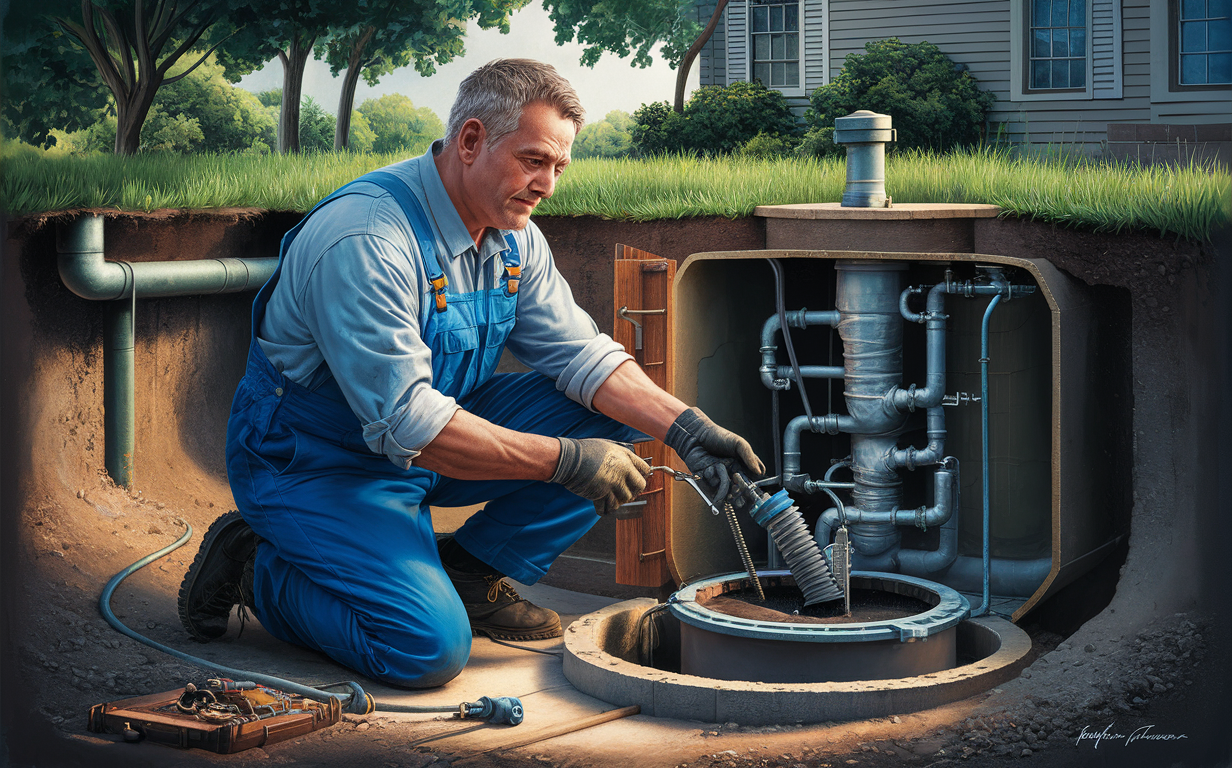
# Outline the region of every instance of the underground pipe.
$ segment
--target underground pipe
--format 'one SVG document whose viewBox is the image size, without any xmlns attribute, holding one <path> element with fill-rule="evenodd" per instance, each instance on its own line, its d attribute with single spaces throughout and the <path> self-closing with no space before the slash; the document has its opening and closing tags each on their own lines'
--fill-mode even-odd
<svg viewBox="0 0 1232 768">
<path fill-rule="evenodd" d="M 239 292 L 258 289 L 274 273 L 278 258 L 234 258 L 144 262 L 109 261 L 105 259 L 103 216 L 87 215 L 57 228 L 57 266 L 62 281 L 75 294 L 87 300 L 107 301 L 104 340 L 104 395 L 105 463 L 108 473 L 119 486 L 131 488 L 133 480 L 133 453 L 135 449 L 135 299 Z"/>
</svg>

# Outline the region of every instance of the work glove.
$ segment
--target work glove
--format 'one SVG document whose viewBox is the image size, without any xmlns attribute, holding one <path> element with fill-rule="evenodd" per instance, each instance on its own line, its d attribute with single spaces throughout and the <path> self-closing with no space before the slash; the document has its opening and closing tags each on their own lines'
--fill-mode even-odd
<svg viewBox="0 0 1232 768">
<path fill-rule="evenodd" d="M 716 424 L 695 406 L 681 413 L 667 431 L 665 443 L 674 450 L 692 473 L 699 476 L 711 492 L 714 503 L 719 504 L 727 497 L 730 487 L 730 474 L 738 471 L 747 478 L 760 477 L 764 472 L 764 465 L 756 455 L 748 442 L 734 433 Z"/>
<path fill-rule="evenodd" d="M 650 471 L 649 465 L 622 444 L 599 438 L 577 439 L 558 437 L 561 447 L 559 463 L 549 482 L 561 484 L 569 491 L 594 502 L 596 512 L 600 515 L 609 514 L 644 491 Z"/>
</svg>

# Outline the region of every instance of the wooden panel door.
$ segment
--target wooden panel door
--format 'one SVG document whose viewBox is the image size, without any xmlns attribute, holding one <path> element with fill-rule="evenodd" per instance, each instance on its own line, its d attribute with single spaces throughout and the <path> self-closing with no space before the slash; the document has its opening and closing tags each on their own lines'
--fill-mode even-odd
<svg viewBox="0 0 1232 768">
<path fill-rule="evenodd" d="M 616 245 L 614 301 L 614 338 L 632 354 L 652 381 L 669 392 L 673 391 L 674 374 L 672 289 L 677 263 L 625 245 Z M 646 500 L 640 519 L 617 520 L 616 543 L 616 582 L 628 585 L 659 587 L 671 581 L 667 560 L 669 520 L 673 480 L 660 471 L 651 476 L 644 494 L 638 500 Z M 659 440 L 637 445 L 637 454 L 657 466 L 676 466 L 676 455 Z"/>
</svg>

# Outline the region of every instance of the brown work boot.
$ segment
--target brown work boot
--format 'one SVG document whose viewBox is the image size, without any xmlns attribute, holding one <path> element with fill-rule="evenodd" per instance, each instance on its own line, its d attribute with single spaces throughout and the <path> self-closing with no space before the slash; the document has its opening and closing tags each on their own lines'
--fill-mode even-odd
<svg viewBox="0 0 1232 768">
<path fill-rule="evenodd" d="M 186 631 L 196 640 L 206 642 L 220 637 L 226 633 L 231 610 L 236 604 L 240 606 L 241 632 L 248 608 L 253 602 L 253 563 L 259 538 L 238 512 L 233 510 L 219 517 L 207 530 L 202 544 L 182 583 L 177 600 L 179 616 Z"/>
<path fill-rule="evenodd" d="M 465 571 L 452 567 L 447 559 L 443 559 L 443 567 L 463 603 L 474 635 L 480 635 L 502 640 L 523 641 L 557 638 L 563 635 L 559 616 L 554 611 L 539 607 L 521 597 L 501 574 L 490 570 L 486 573 Z M 459 549 L 450 539 L 444 539 L 437 543 L 447 553 Z M 463 558 L 475 562 L 473 558 Z"/>
</svg>

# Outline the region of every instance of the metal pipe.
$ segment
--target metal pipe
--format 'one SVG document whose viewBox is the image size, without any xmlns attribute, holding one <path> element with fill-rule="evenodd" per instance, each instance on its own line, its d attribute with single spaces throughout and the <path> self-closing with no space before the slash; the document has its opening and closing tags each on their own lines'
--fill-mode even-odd
<svg viewBox="0 0 1232 768">
<path fill-rule="evenodd" d="M 131 488 L 135 445 L 135 349 L 134 316 L 132 299 L 110 300 L 105 306 L 104 345 L 104 394 L 105 466 L 108 473 L 119 486 Z"/>
<path fill-rule="evenodd" d="M 953 473 L 945 469 L 946 479 L 943 484 L 941 474 L 935 475 L 934 504 L 937 505 L 946 493 L 952 511 L 944 520 L 941 527 L 938 548 L 932 551 L 909 549 L 901 549 L 899 553 L 900 573 L 933 573 L 948 568 L 958 556 L 958 513 L 961 508 L 960 495 L 960 486 L 958 482 L 956 459 L 955 464 Z"/>
<path fill-rule="evenodd" d="M 759 371 L 763 385 L 772 390 L 787 390 L 790 386 L 790 382 L 796 378 L 792 366 L 778 366 L 776 359 L 777 346 L 775 337 L 782 329 L 780 317 L 776 314 L 769 317 L 763 324 L 760 350 L 762 361 Z M 784 313 L 784 317 L 789 327 L 804 328 L 811 326 L 823 325 L 836 326 L 839 320 L 839 313 L 835 311 L 809 311 L 801 309 Z M 841 378 L 843 369 L 839 367 L 825 366 L 801 366 L 801 376 L 805 378 Z M 837 375 L 829 375 L 820 371 L 837 371 Z"/>
<path fill-rule="evenodd" d="M 844 368 L 840 366 L 821 366 L 801 365 L 800 370 L 800 378 L 816 378 L 839 379 L 844 378 Z M 795 373 L 791 366 L 777 365 L 774 370 L 774 376 L 778 379 L 796 380 Z M 766 378 L 763 373 L 763 383 Z"/>
<path fill-rule="evenodd" d="M 129 263 L 105 260 L 103 217 L 89 214 L 57 229 L 57 266 L 62 281 L 75 294 L 85 299 L 108 301 L 104 339 L 104 390 L 105 462 L 108 473 L 118 485 L 129 489 L 133 481 L 133 455 L 135 448 L 135 365 L 134 299 L 238 292 L 257 289 L 271 277 L 278 263 L 278 258 L 233 258 Z"/>
<path fill-rule="evenodd" d="M 891 126 L 891 116 L 860 109 L 848 116 L 836 118 L 833 140 L 836 144 L 847 145 L 846 184 L 841 207 L 889 207 L 890 201 L 885 189 L 885 143 L 896 140 L 896 133 Z"/>
<path fill-rule="evenodd" d="M 980 616 L 988 613 L 990 596 L 990 506 L 989 458 L 988 368 L 989 364 L 988 337 L 989 324 L 992 313 L 1001 300 L 1001 296 L 999 292 L 989 303 L 983 316 L 981 328 L 981 423 L 982 445 L 982 525 L 983 601 L 977 612 L 973 612 L 972 616 Z"/>
<path fill-rule="evenodd" d="M 237 292 L 258 289 L 269 279 L 277 265 L 277 258 L 230 258 L 129 263 L 104 260 L 103 217 L 94 215 L 81 218 L 57 229 L 57 265 L 62 281 L 75 294 L 88 300 L 107 300 L 133 297 L 134 286 L 138 286 L 135 298 L 150 298 Z"/>
<path fill-rule="evenodd" d="M 1044 581 L 1052 567 L 1051 557 L 1026 560 L 1003 558 L 989 558 L 990 577 L 988 582 L 991 593 L 1012 597 L 1030 597 Z M 909 550 L 900 550 L 901 573 L 932 579 L 960 591 L 971 593 L 982 591 L 984 582 L 984 559 L 980 556 L 958 556 L 947 569 L 934 572 L 916 571 L 917 561 L 912 557 L 902 557 Z"/>
</svg>

